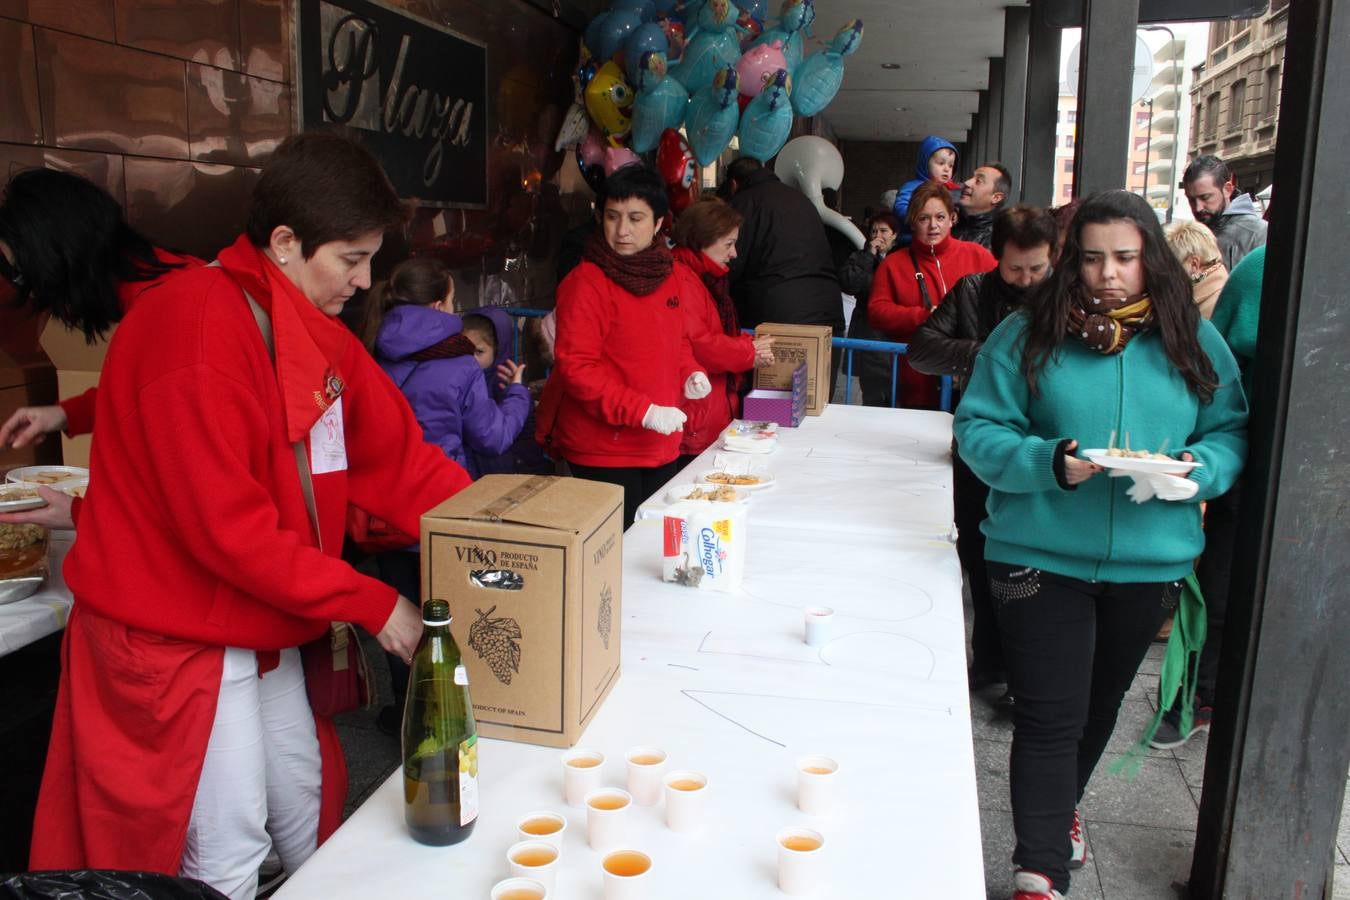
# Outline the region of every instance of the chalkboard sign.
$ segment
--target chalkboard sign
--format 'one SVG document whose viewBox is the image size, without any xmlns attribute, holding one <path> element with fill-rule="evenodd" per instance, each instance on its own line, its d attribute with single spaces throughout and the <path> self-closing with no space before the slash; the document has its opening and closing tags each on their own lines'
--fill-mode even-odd
<svg viewBox="0 0 1350 900">
<path fill-rule="evenodd" d="M 299 0 L 298 33 L 299 106 L 301 130 L 345 129 L 376 155 L 401 197 L 417 199 L 422 205 L 484 208 L 487 202 L 487 104 L 486 47 L 428 21 L 370 0 Z"/>
<path fill-rule="evenodd" d="M 1166 23 L 1228 19 L 1254 18 L 1263 15 L 1269 7 L 1269 0 L 1139 0 L 1138 21 L 1142 24 Z M 1054 27 L 1081 27 L 1083 18 L 1083 0 L 1040 0 L 1037 11 L 1045 23 Z"/>
</svg>

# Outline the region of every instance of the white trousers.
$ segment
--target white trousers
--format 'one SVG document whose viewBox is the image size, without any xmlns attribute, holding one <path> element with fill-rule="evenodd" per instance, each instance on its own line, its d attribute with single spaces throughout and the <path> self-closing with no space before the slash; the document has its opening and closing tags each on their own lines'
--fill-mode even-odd
<svg viewBox="0 0 1350 900">
<path fill-rule="evenodd" d="M 320 802 L 321 760 L 312 712 L 308 702 L 299 650 L 282 650 L 279 666 L 259 678 L 254 651 L 226 647 L 217 710 L 194 803 L 180 869 L 182 875 L 203 881 L 234 900 L 252 900 L 257 891 L 259 868 L 271 848 L 275 848 L 287 873 L 293 873 L 316 849 Z"/>
</svg>

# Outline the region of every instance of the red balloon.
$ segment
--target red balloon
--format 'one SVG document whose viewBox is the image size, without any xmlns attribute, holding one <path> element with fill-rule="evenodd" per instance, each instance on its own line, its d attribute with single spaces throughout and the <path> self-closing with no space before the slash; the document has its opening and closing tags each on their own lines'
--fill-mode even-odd
<svg viewBox="0 0 1350 900">
<path fill-rule="evenodd" d="M 657 170 L 666 184 L 672 216 L 679 214 L 696 200 L 699 192 L 698 177 L 698 164 L 686 139 L 676 129 L 667 129 L 662 133 L 657 152 Z"/>
<path fill-rule="evenodd" d="M 740 111 L 743 114 L 749 104 L 754 98 L 744 93 L 738 93 L 738 103 Z"/>
</svg>

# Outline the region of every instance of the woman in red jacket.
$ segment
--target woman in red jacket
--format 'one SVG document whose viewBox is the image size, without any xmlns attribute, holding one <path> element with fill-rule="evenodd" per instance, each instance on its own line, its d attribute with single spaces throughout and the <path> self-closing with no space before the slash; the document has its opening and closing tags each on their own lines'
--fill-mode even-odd
<svg viewBox="0 0 1350 900">
<path fill-rule="evenodd" d="M 293 872 L 338 824 L 346 792 L 346 772 L 332 723 L 311 713 L 298 646 L 326 634 L 330 621 L 356 621 L 390 651 L 410 658 L 421 631 L 421 613 L 391 587 L 357 572 L 339 558 L 349 503 L 415 535 L 422 512 L 470 483 L 464 470 L 426 442 L 405 399 L 336 316 L 353 293 L 370 285 L 370 261 L 387 229 L 404 221 L 404 210 L 376 161 L 359 146 L 332 134 L 293 135 L 278 147 L 257 183 L 245 233 L 212 264 L 182 274 L 138 302 L 112 339 L 101 378 L 90 490 L 63 574 L 75 598 L 62 649 L 62 675 L 34 830 L 33 869 L 113 868 L 181 874 L 203 880 L 232 898 L 251 898 L 269 846 Z"/>
<path fill-rule="evenodd" d="M 673 227 L 675 261 L 698 275 L 709 294 L 704 303 L 690 302 L 683 304 L 686 324 L 696 359 L 709 375 L 714 389 L 706 398 L 686 401 L 681 407 L 687 417 L 679 453 L 686 464 L 708 447 L 739 413 L 744 373 L 754 367 L 773 363 L 772 336 L 753 338 L 740 332 L 735 307 L 729 293 L 729 264 L 735 257 L 742 215 L 721 199 L 709 198 L 696 201 L 680 215 Z"/>
<path fill-rule="evenodd" d="M 638 506 L 679 471 L 680 435 L 687 415 L 679 408 L 685 400 L 705 398 L 713 388 L 694 358 L 686 331 L 684 304 L 706 302 L 706 292 L 695 274 L 685 267 L 674 265 L 672 252 L 656 239 L 669 206 L 663 181 L 654 171 L 634 163 L 608 175 L 600 192 L 601 229 L 586 239 L 582 262 L 567 275 L 557 290 L 557 334 L 554 371 L 557 399 L 551 427 L 540 421 L 554 450 L 569 463 L 574 476 L 621 485 L 625 492 L 625 527 L 632 524 Z"/>
<path fill-rule="evenodd" d="M 908 342 L 955 283 L 964 275 L 991 271 L 998 263 L 989 251 L 979 244 L 959 240 L 950 236 L 956 209 L 947 188 L 929 181 L 914 190 L 908 209 L 907 218 L 914 239 L 908 249 L 890 253 L 877 270 L 868 304 L 868 322 L 893 341 Z M 935 410 L 938 406 L 938 382 L 936 378 L 918 373 L 902 358 L 899 367 L 899 407 Z"/>
</svg>

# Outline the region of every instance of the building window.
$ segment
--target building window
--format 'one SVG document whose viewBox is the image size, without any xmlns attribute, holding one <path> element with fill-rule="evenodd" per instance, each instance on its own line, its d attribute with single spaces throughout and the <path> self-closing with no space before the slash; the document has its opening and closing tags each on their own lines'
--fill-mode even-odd
<svg viewBox="0 0 1350 900">
<path fill-rule="evenodd" d="M 1067 183 L 1062 186 L 1062 196 L 1064 200 L 1071 200 L 1073 196 L 1073 191 L 1072 184 Z"/>
<path fill-rule="evenodd" d="M 1271 67 L 1266 71 L 1264 83 L 1264 92 L 1262 114 L 1264 118 L 1272 118 L 1277 114 L 1280 85 L 1280 67 L 1276 65 Z"/>
<path fill-rule="evenodd" d="M 1135 125 L 1138 128 L 1148 127 L 1150 118 L 1150 112 L 1136 112 Z"/>
<path fill-rule="evenodd" d="M 1240 79 L 1231 85 L 1229 91 L 1228 127 L 1229 132 L 1240 130 L 1243 126 L 1245 118 L 1245 95 L 1246 83 L 1245 79 Z"/>
<path fill-rule="evenodd" d="M 1136 152 L 1143 149 L 1149 144 L 1149 138 L 1145 135 L 1135 136 L 1134 141 L 1133 148 Z"/>
<path fill-rule="evenodd" d="M 1212 25 L 1211 46 L 1217 46 L 1226 42 L 1229 38 L 1229 21 L 1225 19 L 1214 22 Z"/>
<path fill-rule="evenodd" d="M 1067 158 L 1063 160 L 1063 170 L 1066 174 L 1070 174 L 1073 172 L 1074 164 L 1074 158 Z"/>
<path fill-rule="evenodd" d="M 1076 124 L 1076 110 L 1068 110 L 1066 113 L 1067 117 L 1066 121 L 1070 124 Z"/>
<path fill-rule="evenodd" d="M 1206 104 L 1204 128 L 1204 132 L 1208 137 L 1212 138 L 1216 136 L 1218 131 L 1218 125 L 1220 98 L 1220 94 L 1216 92 L 1209 96 Z"/>
<path fill-rule="evenodd" d="M 1064 144 L 1065 148 L 1070 149 L 1074 149 L 1074 135 L 1070 134 L 1064 136 Z"/>
</svg>

